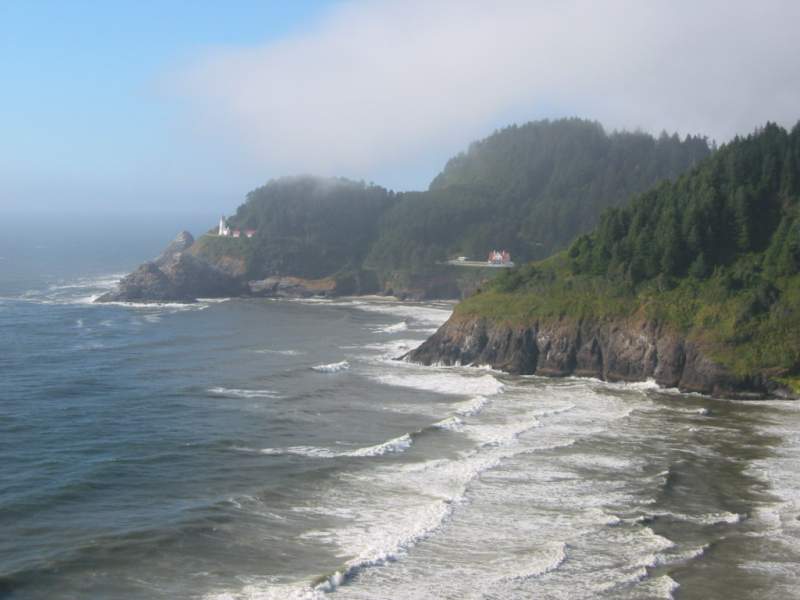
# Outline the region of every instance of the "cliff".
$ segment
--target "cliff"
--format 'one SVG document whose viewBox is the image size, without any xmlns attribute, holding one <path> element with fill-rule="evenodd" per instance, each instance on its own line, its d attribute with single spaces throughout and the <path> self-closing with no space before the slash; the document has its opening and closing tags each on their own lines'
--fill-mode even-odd
<svg viewBox="0 0 800 600">
<path fill-rule="evenodd" d="M 487 364 L 518 373 L 589 376 L 614 381 L 652 379 L 665 386 L 722 396 L 800 393 L 800 123 L 789 131 L 770 123 L 745 138 L 737 138 L 673 183 L 665 182 L 634 198 L 628 206 L 606 210 L 595 230 L 576 239 L 569 249 L 545 260 L 508 270 L 458 306 L 452 319 L 409 358 L 424 363 Z"/>
<path fill-rule="evenodd" d="M 246 288 L 242 280 L 187 252 L 195 241 L 189 232 L 184 231 L 179 234 L 158 258 L 143 264 L 119 282 L 117 289 L 96 299 L 97 303 L 112 302 L 194 302 L 199 297 L 219 297 L 236 296 L 245 292 Z"/>
<path fill-rule="evenodd" d="M 687 339 L 669 327 L 654 321 L 631 319 L 542 319 L 525 326 L 499 322 L 480 317 L 455 315 L 430 338 L 419 347 L 406 355 L 407 359 L 421 364 L 466 365 L 489 365 L 494 368 L 516 374 L 534 374 L 546 376 L 571 376 L 591 377 L 612 382 L 653 380 L 665 387 L 725 397 L 747 397 L 786 394 L 786 390 L 778 383 L 762 376 L 738 376 L 712 358 L 701 344 Z"/>
</svg>

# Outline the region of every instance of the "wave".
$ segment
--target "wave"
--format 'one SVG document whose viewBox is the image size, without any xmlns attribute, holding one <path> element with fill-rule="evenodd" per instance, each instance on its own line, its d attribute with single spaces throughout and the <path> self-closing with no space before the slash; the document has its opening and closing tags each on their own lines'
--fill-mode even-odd
<svg viewBox="0 0 800 600">
<path fill-rule="evenodd" d="M 440 308 L 433 307 L 428 305 L 403 304 L 382 300 L 374 300 L 369 302 L 353 303 L 349 305 L 360 310 L 388 314 L 407 319 L 420 324 L 439 327 L 449 318 L 452 313 L 452 307 Z"/>
<path fill-rule="evenodd" d="M 408 330 L 408 325 L 406 321 L 401 321 L 401 322 L 389 325 L 376 327 L 374 331 L 378 333 L 395 333 L 404 331 Z"/>
<path fill-rule="evenodd" d="M 327 373 L 334 373 L 350 369 L 350 363 L 346 360 L 335 363 L 325 364 L 310 367 L 315 371 Z"/>
<path fill-rule="evenodd" d="M 665 518 L 678 520 L 700 525 L 736 524 L 742 521 L 746 516 L 738 513 L 724 512 L 709 513 L 697 515 L 690 515 L 682 513 L 676 513 L 668 511 L 662 511 L 640 516 L 636 519 L 641 522 L 647 521 L 656 518 Z"/>
<path fill-rule="evenodd" d="M 467 375 L 451 372 L 426 372 L 415 374 L 381 374 L 374 377 L 378 381 L 385 384 L 400 387 L 407 387 L 444 394 L 471 395 L 491 396 L 502 392 L 505 386 L 492 375 L 483 375 L 479 376 Z"/>
<path fill-rule="evenodd" d="M 294 455 L 312 458 L 362 457 L 374 457 L 403 452 L 413 445 L 412 434 L 405 434 L 376 445 L 356 449 L 351 451 L 335 452 L 327 448 L 308 446 L 297 446 L 282 448 L 265 448 L 258 451 L 263 454 L 272 455 Z"/>
<path fill-rule="evenodd" d="M 388 361 L 394 366 L 399 366 L 399 363 L 395 360 L 398 356 L 407 352 L 421 344 L 423 340 L 415 339 L 396 339 L 381 343 L 368 344 L 356 346 L 342 346 L 341 349 L 352 350 L 370 350 L 382 353 L 382 358 Z"/>
<path fill-rule="evenodd" d="M 361 457 L 365 457 L 382 456 L 386 454 L 403 452 L 412 446 L 413 441 L 411 434 L 405 434 L 380 444 L 348 452 L 341 453 L 342 456 Z"/>
<path fill-rule="evenodd" d="M 248 399 L 257 398 L 277 398 L 280 396 L 272 390 L 261 390 L 245 389 L 218 387 L 212 387 L 207 390 L 207 392 L 213 395 L 231 398 L 244 398 Z"/>
<path fill-rule="evenodd" d="M 41 288 L 29 290 L 16 297 L 10 299 L 43 304 L 88 304 L 104 293 L 114 288 L 118 282 L 125 274 L 109 274 L 92 277 L 82 277 L 68 281 L 60 281 Z"/>
<path fill-rule="evenodd" d="M 540 577 L 559 568 L 567 559 L 567 543 L 560 542 L 551 545 L 545 549 L 539 561 L 529 566 L 523 570 L 518 570 L 514 573 L 502 576 L 498 581 L 508 581 L 517 582 L 529 579 Z"/>
<path fill-rule="evenodd" d="M 455 414 L 463 417 L 474 416 L 480 413 L 486 406 L 489 402 L 489 399 L 484 396 L 478 396 L 465 402 L 459 404 Z"/>
<path fill-rule="evenodd" d="M 299 356 L 305 354 L 304 352 L 298 350 L 288 349 L 283 350 L 273 349 L 261 349 L 253 351 L 257 353 L 268 354 L 275 354 L 289 356 Z"/>
<path fill-rule="evenodd" d="M 277 448 L 264 448 L 258 451 L 262 454 L 271 455 L 293 455 L 314 458 L 333 458 L 337 456 L 337 454 L 325 448 L 309 446 L 291 446 L 293 447 Z"/>
<path fill-rule="evenodd" d="M 462 420 L 456 416 L 451 416 L 433 424 L 431 427 L 435 429 L 447 430 L 454 431 L 461 431 L 464 424 Z"/>
<path fill-rule="evenodd" d="M 468 486 L 480 473 L 498 464 L 498 459 L 474 454 L 465 461 L 454 461 L 439 459 L 405 466 L 398 471 L 385 473 L 392 482 L 406 474 L 409 484 L 420 478 L 419 485 L 425 482 L 429 485 L 440 477 L 454 484 L 456 489 L 439 495 L 432 489 L 429 493 L 440 498 L 431 504 L 417 507 L 415 511 L 403 510 L 403 520 L 392 521 L 393 527 L 384 532 L 382 539 L 369 529 L 370 541 L 358 555 L 344 564 L 343 568 L 331 574 L 323 576 L 314 581 L 310 590 L 314 593 L 330 593 L 365 570 L 392 562 L 405 555 L 414 546 L 439 530 L 451 517 L 456 505 L 463 501 Z"/>
</svg>

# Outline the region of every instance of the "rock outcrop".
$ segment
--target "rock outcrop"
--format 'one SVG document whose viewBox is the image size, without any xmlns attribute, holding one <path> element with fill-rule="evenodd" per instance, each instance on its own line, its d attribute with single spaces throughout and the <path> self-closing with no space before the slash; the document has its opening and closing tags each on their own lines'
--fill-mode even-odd
<svg viewBox="0 0 800 600">
<path fill-rule="evenodd" d="M 241 279 L 233 276 L 187 252 L 194 242 L 190 232 L 181 232 L 157 259 L 151 262 L 145 263 L 120 281 L 116 290 L 97 298 L 94 302 L 151 302 L 155 303 L 172 302 L 194 302 L 199 297 L 224 297 L 241 295 L 246 292 L 246 287 Z"/>
<path fill-rule="evenodd" d="M 779 386 L 762 377 L 748 378 L 737 377 L 712 359 L 700 345 L 655 322 L 628 320 L 591 321 L 557 320 L 540 321 L 529 325 L 504 324 L 477 317 L 454 316 L 420 347 L 405 355 L 408 360 L 424 364 L 465 365 L 489 365 L 497 369 L 517 374 L 535 374 L 549 376 L 584 376 L 610 381 L 643 381 L 651 378 L 664 387 L 725 397 L 762 396 L 781 392 Z"/>
<path fill-rule="evenodd" d="M 181 231 L 176 237 L 165 249 L 160 256 L 153 261 L 156 265 L 160 267 L 165 265 L 172 260 L 179 254 L 189 249 L 194 243 L 194 238 L 190 232 L 186 231 Z"/>
<path fill-rule="evenodd" d="M 287 276 L 274 276 L 263 279 L 248 282 L 249 291 L 251 295 L 265 297 L 295 297 L 332 296 L 336 295 L 336 282 L 333 278 L 317 279 L 313 280 Z"/>
</svg>

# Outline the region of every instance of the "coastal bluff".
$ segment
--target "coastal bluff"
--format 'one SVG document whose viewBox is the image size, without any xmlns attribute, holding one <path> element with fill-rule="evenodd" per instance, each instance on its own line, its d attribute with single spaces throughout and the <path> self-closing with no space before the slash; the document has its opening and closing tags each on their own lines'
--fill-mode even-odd
<svg viewBox="0 0 800 600">
<path fill-rule="evenodd" d="M 190 232 L 183 231 L 170 243 L 161 255 L 152 261 L 145 262 L 134 271 L 120 280 L 117 289 L 95 299 L 96 303 L 119 302 L 136 302 L 153 303 L 176 302 L 188 303 L 196 301 L 198 297 L 222 297 L 240 295 L 247 289 L 241 279 L 193 255 L 189 251 L 195 242 Z"/>
<path fill-rule="evenodd" d="M 676 388 L 683 392 L 695 392 L 720 397 L 752 398 L 789 395 L 788 389 L 764 376 L 739 377 L 715 360 L 703 347 L 655 321 L 631 319 L 603 320 L 542 319 L 529 324 L 517 325 L 474 316 L 463 316 L 455 313 L 439 330 L 420 346 L 402 358 L 425 365 L 485 365 L 514 374 L 562 377 L 569 376 L 589 377 L 611 382 L 636 382 L 651 379 L 665 388 Z"/>
</svg>

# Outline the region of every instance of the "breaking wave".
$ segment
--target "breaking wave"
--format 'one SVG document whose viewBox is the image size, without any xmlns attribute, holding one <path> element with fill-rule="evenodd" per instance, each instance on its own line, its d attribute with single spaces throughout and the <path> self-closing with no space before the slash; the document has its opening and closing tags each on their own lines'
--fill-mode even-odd
<svg viewBox="0 0 800 600">
<path fill-rule="evenodd" d="M 453 372 L 423 372 L 425 373 L 406 374 L 392 373 L 375 375 L 374 379 L 387 385 L 406 387 L 445 394 L 468 395 L 482 395 L 487 396 L 501 393 L 505 386 L 493 376 L 488 374 L 479 376 L 465 375 Z"/>
<path fill-rule="evenodd" d="M 265 448 L 258 451 L 263 454 L 272 455 L 293 455 L 316 458 L 359 457 L 374 457 L 403 452 L 412 446 L 413 442 L 411 434 L 406 434 L 379 444 L 349 451 L 337 452 L 324 448 L 309 446 L 297 446 L 282 448 Z"/>
<path fill-rule="evenodd" d="M 326 373 L 334 373 L 350 369 L 350 363 L 346 360 L 340 362 L 318 365 L 310 368 L 315 371 Z"/>
<path fill-rule="evenodd" d="M 408 325 L 406 321 L 401 322 L 389 325 L 376 327 L 373 331 L 380 333 L 396 333 L 408 330 Z"/>
<path fill-rule="evenodd" d="M 255 398 L 276 398 L 280 396 L 272 390 L 261 390 L 245 389 L 218 387 L 212 387 L 207 390 L 210 395 L 232 398 L 244 398 L 248 399 Z"/>
</svg>

